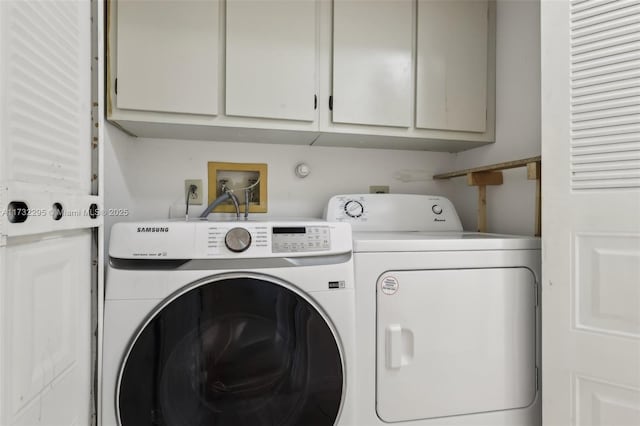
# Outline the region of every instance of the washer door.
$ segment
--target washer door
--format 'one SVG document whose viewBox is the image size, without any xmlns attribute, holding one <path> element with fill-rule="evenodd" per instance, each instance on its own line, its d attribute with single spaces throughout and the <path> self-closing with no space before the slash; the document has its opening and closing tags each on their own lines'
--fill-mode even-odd
<svg viewBox="0 0 640 426">
<path fill-rule="evenodd" d="M 192 425 L 252 426 L 273 425 L 333 425 L 337 418 L 343 396 L 343 367 L 339 348 L 331 328 L 319 310 L 285 283 L 260 276 L 221 278 L 197 286 L 174 298 L 159 309 L 140 331 L 123 362 L 118 388 L 117 405 L 120 423 L 124 426 L 163 425 L 187 426 Z"/>
</svg>

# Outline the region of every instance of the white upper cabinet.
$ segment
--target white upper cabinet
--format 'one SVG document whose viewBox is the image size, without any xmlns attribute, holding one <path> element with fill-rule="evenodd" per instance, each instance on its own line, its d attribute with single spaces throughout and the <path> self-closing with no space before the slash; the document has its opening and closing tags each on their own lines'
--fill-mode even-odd
<svg viewBox="0 0 640 426">
<path fill-rule="evenodd" d="M 113 0 L 108 3 L 108 118 L 133 135 L 155 138 L 211 140 L 449 151 L 454 152 L 492 142 L 495 134 L 495 0 Z"/>
<path fill-rule="evenodd" d="M 226 115 L 237 116 L 309 121 L 315 121 L 317 96 L 317 17 L 315 0 L 228 0 L 226 14 Z"/>
<path fill-rule="evenodd" d="M 488 0 L 459 0 L 455 1 L 435 0 L 418 0 L 416 104 L 416 128 L 474 132 L 484 132 L 487 128 L 487 76 L 489 28 L 488 22 L 489 18 Z"/>
<path fill-rule="evenodd" d="M 414 25 L 412 0 L 334 0 L 333 23 L 333 122 L 385 126 L 410 127 L 412 123 L 412 44 Z"/>
<path fill-rule="evenodd" d="M 129 0 L 109 3 L 117 8 L 117 81 L 116 91 L 117 107 L 121 109 L 212 115 L 218 114 L 218 54 L 219 32 L 219 1 L 176 0 L 168 1 L 151 1 Z"/>
</svg>

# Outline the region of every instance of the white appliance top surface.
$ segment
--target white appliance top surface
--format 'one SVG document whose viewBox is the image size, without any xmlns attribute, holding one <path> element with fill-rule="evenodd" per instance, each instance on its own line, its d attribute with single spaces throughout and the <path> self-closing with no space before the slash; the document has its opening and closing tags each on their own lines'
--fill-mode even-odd
<svg viewBox="0 0 640 426">
<path fill-rule="evenodd" d="M 540 249 L 540 238 L 530 237 L 472 232 L 383 232 L 362 231 L 353 233 L 353 240 L 354 252 L 399 252 L 428 251 L 495 250 Z"/>
</svg>

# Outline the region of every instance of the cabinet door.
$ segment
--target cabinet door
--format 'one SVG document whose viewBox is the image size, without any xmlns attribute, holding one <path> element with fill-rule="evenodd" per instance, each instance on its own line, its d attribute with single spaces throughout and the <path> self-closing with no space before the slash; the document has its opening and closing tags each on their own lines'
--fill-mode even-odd
<svg viewBox="0 0 640 426">
<path fill-rule="evenodd" d="M 123 109 L 216 115 L 218 107 L 218 77 L 219 5 L 217 0 L 128 1 L 117 1 L 117 107 Z"/>
<path fill-rule="evenodd" d="M 488 0 L 437 1 L 431 0 L 418 0 L 416 122 L 416 128 L 479 132 L 486 131 L 488 30 Z"/>
<path fill-rule="evenodd" d="M 413 9 L 411 0 L 384 0 L 378 1 L 354 0 L 334 0 L 333 100 L 333 122 L 388 126 L 409 127 L 411 122 Z"/>
<path fill-rule="evenodd" d="M 315 120 L 316 72 L 316 0 L 229 0 L 227 4 L 226 57 L 226 115 L 309 121 Z"/>
</svg>

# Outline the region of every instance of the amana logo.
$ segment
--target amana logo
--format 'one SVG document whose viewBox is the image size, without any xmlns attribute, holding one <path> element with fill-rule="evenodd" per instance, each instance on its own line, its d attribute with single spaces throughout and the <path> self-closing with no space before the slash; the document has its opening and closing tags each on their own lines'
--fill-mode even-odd
<svg viewBox="0 0 640 426">
<path fill-rule="evenodd" d="M 138 233 L 143 232 L 152 232 L 150 233 L 157 232 L 169 232 L 169 228 L 167 227 L 138 227 L 137 230 Z"/>
</svg>

